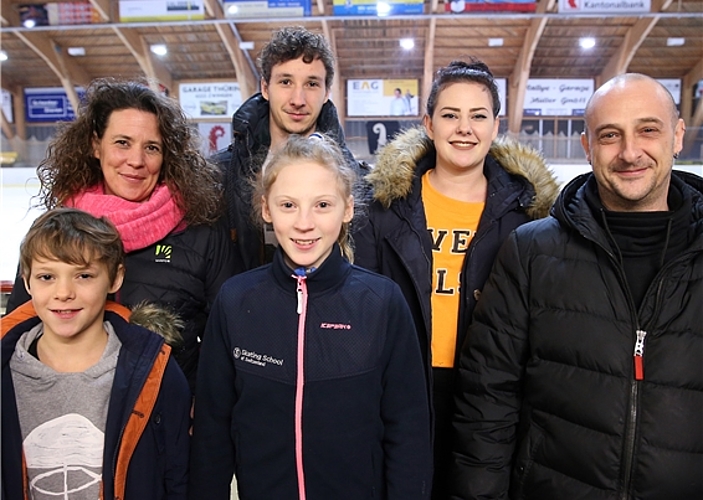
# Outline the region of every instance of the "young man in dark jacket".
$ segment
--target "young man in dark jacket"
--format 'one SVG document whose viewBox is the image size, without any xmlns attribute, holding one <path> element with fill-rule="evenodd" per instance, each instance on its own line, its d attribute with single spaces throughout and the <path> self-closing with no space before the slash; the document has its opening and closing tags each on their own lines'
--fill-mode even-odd
<svg viewBox="0 0 703 500">
<path fill-rule="evenodd" d="M 703 393 L 701 299 L 703 295 L 703 178 L 672 170 L 673 160 L 681 150 L 685 128 L 670 94 L 657 81 L 640 74 L 624 74 L 609 81 L 593 95 L 586 108 L 586 130 L 581 140 L 594 172 L 574 179 L 563 191 L 552 211 L 552 217 L 519 227 L 504 244 L 475 313 L 460 360 L 460 390 L 457 396 L 454 499 L 540 498 L 658 499 L 703 498 Z"/>
<path fill-rule="evenodd" d="M 358 170 L 359 166 L 344 143 L 344 134 L 335 108 L 329 97 L 334 74 L 334 56 L 328 44 L 322 35 L 312 33 L 301 27 L 285 27 L 273 33 L 272 38 L 259 55 L 258 63 L 261 74 L 261 92 L 250 97 L 235 113 L 232 120 L 233 141 L 228 149 L 215 155 L 212 159 L 225 173 L 225 190 L 230 234 L 236 249 L 236 273 L 255 268 L 272 260 L 275 239 L 271 233 L 262 230 L 253 222 L 251 196 L 251 181 L 265 163 L 270 151 L 283 142 L 292 134 L 307 136 L 314 132 L 323 133 L 333 138 L 341 148 L 347 161 Z"/>
</svg>

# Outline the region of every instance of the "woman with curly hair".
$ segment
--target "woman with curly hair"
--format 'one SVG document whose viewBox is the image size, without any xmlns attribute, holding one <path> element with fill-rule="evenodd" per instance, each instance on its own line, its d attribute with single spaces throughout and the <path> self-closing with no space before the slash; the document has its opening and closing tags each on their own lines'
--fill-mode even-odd
<svg viewBox="0 0 703 500">
<path fill-rule="evenodd" d="M 231 243 L 224 225 L 220 223 L 222 191 L 218 168 L 206 162 L 197 149 L 197 141 L 178 103 L 159 94 L 141 83 L 100 78 L 88 87 L 77 119 L 61 128 L 37 170 L 41 185 L 39 196 L 40 204 L 48 209 L 63 205 L 78 208 L 97 216 L 105 216 L 117 227 L 127 252 L 124 284 L 114 299 L 128 307 L 146 301 L 168 308 L 183 320 L 182 341 L 174 349 L 176 358 L 193 388 L 197 369 L 198 343 L 204 329 L 210 306 L 223 282 L 233 274 Z M 21 282 L 17 282 L 8 304 L 8 312 L 29 298 Z"/>
</svg>

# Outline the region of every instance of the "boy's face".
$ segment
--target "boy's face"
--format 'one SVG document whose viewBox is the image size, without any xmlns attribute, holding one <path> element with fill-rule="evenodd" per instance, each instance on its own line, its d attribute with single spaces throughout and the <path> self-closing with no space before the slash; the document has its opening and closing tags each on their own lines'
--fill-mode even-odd
<svg viewBox="0 0 703 500">
<path fill-rule="evenodd" d="M 107 266 L 93 259 L 89 260 L 90 264 L 86 266 L 71 264 L 55 260 L 38 259 L 33 259 L 29 276 L 24 277 L 25 286 L 30 295 L 37 314 L 44 324 L 44 335 L 52 336 L 52 340 L 67 344 L 80 342 L 89 338 L 103 334 L 103 319 L 105 302 L 108 294 L 116 292 L 121 286 L 124 273 L 124 269 L 120 267 L 113 283 L 109 278 Z"/>
</svg>

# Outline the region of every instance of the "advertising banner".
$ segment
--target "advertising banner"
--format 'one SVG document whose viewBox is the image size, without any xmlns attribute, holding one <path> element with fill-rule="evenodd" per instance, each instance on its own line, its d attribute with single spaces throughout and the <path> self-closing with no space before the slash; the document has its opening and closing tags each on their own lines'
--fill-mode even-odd
<svg viewBox="0 0 703 500">
<path fill-rule="evenodd" d="M 333 0 L 333 15 L 338 16 L 356 16 L 360 15 L 387 16 L 406 14 L 423 14 L 423 0 L 386 0 L 381 2 L 374 0 Z"/>
<path fill-rule="evenodd" d="M 445 3 L 445 11 L 456 13 L 468 12 L 487 11 L 526 12 L 534 12 L 536 8 L 536 0 L 452 0 Z"/>
<path fill-rule="evenodd" d="M 558 5 L 559 13 L 574 14 L 612 14 L 621 13 L 625 14 L 646 13 L 651 11 L 651 0 L 559 0 Z"/>
<path fill-rule="evenodd" d="M 418 91 L 419 87 L 417 79 L 369 80 L 351 80 L 347 81 L 347 116 L 351 117 L 366 116 L 418 116 Z"/>
<path fill-rule="evenodd" d="M 225 17 L 230 18 L 265 17 L 302 17 L 311 15 L 311 0 L 224 0 L 223 6 Z"/>
<path fill-rule="evenodd" d="M 507 89 L 507 79 L 503 78 L 495 78 L 495 81 L 498 92 L 499 98 L 501 104 L 501 108 L 498 116 L 506 116 L 507 112 L 507 101 L 506 97 Z"/>
<path fill-rule="evenodd" d="M 220 118 L 225 117 L 227 121 L 241 104 L 242 100 L 239 84 L 235 82 L 222 82 L 218 83 L 179 83 L 179 104 L 189 118 Z"/>
<path fill-rule="evenodd" d="M 680 105 L 681 97 L 681 79 L 657 79 L 658 82 L 665 86 L 672 96 L 676 105 Z"/>
<path fill-rule="evenodd" d="M 12 103 L 12 94 L 8 91 L 2 88 L 2 110 L 5 116 L 6 120 L 10 123 L 14 123 L 14 117 Z"/>
<path fill-rule="evenodd" d="M 202 20 L 205 18 L 204 11 L 203 0 L 119 0 L 119 22 L 169 21 L 188 20 Z"/>
<path fill-rule="evenodd" d="M 210 122 L 200 122 L 197 127 L 201 137 L 201 153 L 206 157 L 210 157 L 215 153 L 228 147 L 231 141 L 231 122 L 214 123 Z"/>
<path fill-rule="evenodd" d="M 592 79 L 528 79 L 524 102 L 524 116 L 583 116 L 587 101 L 594 92 L 594 83 Z"/>
<path fill-rule="evenodd" d="M 66 94 L 65 90 L 61 87 L 55 88 L 24 88 L 25 112 L 25 117 L 27 122 L 46 122 L 69 121 L 75 119 L 75 114 Z M 85 91 L 81 88 L 76 88 L 79 99 L 83 98 Z"/>
</svg>

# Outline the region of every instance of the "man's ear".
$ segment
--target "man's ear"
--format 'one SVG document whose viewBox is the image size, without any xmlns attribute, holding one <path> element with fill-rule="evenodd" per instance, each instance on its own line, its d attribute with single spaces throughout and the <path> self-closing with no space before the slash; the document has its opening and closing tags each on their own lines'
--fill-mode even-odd
<svg viewBox="0 0 703 500">
<path fill-rule="evenodd" d="M 580 138 L 582 147 L 585 153 L 586 158 L 589 164 L 591 164 L 591 160 L 588 135 L 586 131 L 582 131 Z"/>
<path fill-rule="evenodd" d="M 269 101 L 269 91 L 268 84 L 262 76 L 261 81 L 261 92 L 263 97 L 268 101 Z"/>
<path fill-rule="evenodd" d="M 272 220 L 270 210 L 267 202 L 266 197 L 262 196 L 262 201 L 261 205 L 262 215 L 263 220 L 268 223 L 272 223 Z"/>
<path fill-rule="evenodd" d="M 115 276 L 115 278 L 109 291 L 110 294 L 115 293 L 119 290 L 122 285 L 125 273 L 125 267 L 122 265 L 120 265 Z"/>
</svg>

